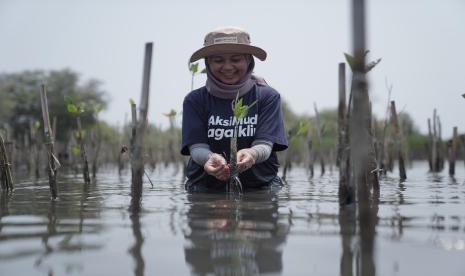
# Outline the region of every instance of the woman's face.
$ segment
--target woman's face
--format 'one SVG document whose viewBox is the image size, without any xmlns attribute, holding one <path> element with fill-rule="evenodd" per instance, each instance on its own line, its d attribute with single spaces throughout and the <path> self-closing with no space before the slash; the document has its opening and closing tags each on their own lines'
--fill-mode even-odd
<svg viewBox="0 0 465 276">
<path fill-rule="evenodd" d="M 236 84 L 246 75 L 248 67 L 250 62 L 250 58 L 243 54 L 222 54 L 208 57 L 207 60 L 210 70 L 216 79 L 226 84 Z"/>
</svg>

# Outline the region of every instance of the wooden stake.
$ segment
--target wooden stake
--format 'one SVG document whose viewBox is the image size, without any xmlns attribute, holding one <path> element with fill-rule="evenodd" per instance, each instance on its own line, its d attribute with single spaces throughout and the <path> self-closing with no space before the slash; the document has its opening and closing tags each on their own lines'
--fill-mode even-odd
<svg viewBox="0 0 465 276">
<path fill-rule="evenodd" d="M 54 200 L 57 196 L 57 185 L 56 181 L 57 169 L 57 160 L 55 156 L 54 147 L 54 136 L 53 131 L 51 127 L 49 114 L 48 107 L 48 101 L 46 91 L 46 86 L 41 84 L 40 96 L 41 102 L 42 114 L 44 127 L 44 131 L 46 142 L 47 147 L 48 145 L 48 167 L 49 183 L 51 195 Z"/>
<path fill-rule="evenodd" d="M 391 101 L 391 122 L 395 133 L 398 146 L 398 151 L 399 171 L 399 175 L 401 180 L 405 180 L 407 178 L 405 168 L 404 159 L 404 155 L 402 143 L 402 133 L 399 126 L 396 109 L 395 105 L 395 101 Z"/>
<path fill-rule="evenodd" d="M 137 122 L 137 126 L 131 163 L 132 169 L 132 190 L 133 200 L 137 200 L 140 201 L 140 197 L 142 193 L 142 187 L 144 171 L 143 150 L 143 141 L 147 120 L 149 102 L 150 84 L 151 66 L 153 43 L 145 43 L 145 49 L 143 73 L 142 88 L 139 110 L 139 121 Z M 137 207 L 137 204 L 132 205 Z"/>
<path fill-rule="evenodd" d="M 432 148 L 433 142 L 433 137 L 431 127 L 431 120 L 429 117 L 427 121 L 428 125 L 428 135 L 427 154 L 428 158 L 429 168 L 431 172 L 434 171 Z"/>
<path fill-rule="evenodd" d="M 13 190 L 13 183 L 11 171 L 11 165 L 9 161 L 5 145 L 5 142 L 2 136 L 0 134 L 0 180 L 2 188 L 8 191 L 9 190 Z"/>
<path fill-rule="evenodd" d="M 457 152 L 457 127 L 454 127 L 453 130 L 453 136 L 451 142 L 451 147 L 449 153 L 449 175 L 454 176 L 455 172 L 455 164 Z"/>
</svg>

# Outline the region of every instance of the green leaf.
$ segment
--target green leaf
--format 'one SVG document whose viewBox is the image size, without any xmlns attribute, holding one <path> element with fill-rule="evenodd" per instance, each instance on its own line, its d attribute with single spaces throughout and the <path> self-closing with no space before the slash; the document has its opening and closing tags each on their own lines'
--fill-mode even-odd
<svg viewBox="0 0 465 276">
<path fill-rule="evenodd" d="M 239 100 L 239 92 L 238 92 L 235 100 L 233 100 L 232 104 L 233 116 L 240 120 L 246 116 L 251 108 L 252 107 L 256 104 L 257 101 L 255 101 L 250 105 L 245 105 L 243 104 L 243 100 L 241 97 Z"/>
<path fill-rule="evenodd" d="M 73 155 L 79 155 L 81 151 L 79 146 L 77 145 L 72 145 L 71 147 L 71 151 Z"/>
<path fill-rule="evenodd" d="M 64 100 L 67 105 L 73 104 L 73 102 L 72 98 L 68 96 L 64 96 Z"/>
<path fill-rule="evenodd" d="M 351 69 L 353 69 L 353 58 L 354 60 L 353 56 L 347 53 L 344 53 L 344 54 L 346 61 Z"/>
<path fill-rule="evenodd" d="M 130 97 L 129 102 L 131 105 L 135 105 L 136 104 L 134 100 L 131 98 Z"/>
<path fill-rule="evenodd" d="M 377 59 L 379 60 L 373 61 L 369 63 L 365 66 L 365 73 L 367 73 L 373 69 L 381 60 L 381 58 Z"/>
<path fill-rule="evenodd" d="M 462 93 L 462 97 L 465 98 L 465 92 L 463 95 Z"/>
<path fill-rule="evenodd" d="M 309 123 L 307 122 L 300 121 L 299 123 L 299 127 L 297 131 L 297 136 L 301 136 L 306 135 L 309 129 Z"/>
<path fill-rule="evenodd" d="M 87 105 L 85 102 L 80 102 L 78 106 L 78 110 L 80 114 L 81 113 L 85 112 Z"/>
<path fill-rule="evenodd" d="M 74 104 L 70 103 L 71 104 L 67 104 L 67 111 L 71 113 L 76 113 L 78 112 L 78 108 Z"/>
<path fill-rule="evenodd" d="M 168 117 L 172 117 L 177 115 L 177 113 L 175 109 L 171 109 L 170 112 L 166 113 L 161 113 L 164 115 Z"/>
<path fill-rule="evenodd" d="M 35 121 L 33 125 L 33 126 L 35 129 L 39 129 L 41 127 L 41 123 L 39 121 Z"/>
<path fill-rule="evenodd" d="M 95 112 L 98 113 L 102 111 L 104 107 L 103 103 L 101 103 L 97 105 L 94 109 Z"/>
<path fill-rule="evenodd" d="M 199 63 L 197 62 L 198 63 L 193 63 L 191 64 L 189 70 L 190 68 L 190 71 L 194 74 L 198 72 L 198 67 Z"/>
</svg>

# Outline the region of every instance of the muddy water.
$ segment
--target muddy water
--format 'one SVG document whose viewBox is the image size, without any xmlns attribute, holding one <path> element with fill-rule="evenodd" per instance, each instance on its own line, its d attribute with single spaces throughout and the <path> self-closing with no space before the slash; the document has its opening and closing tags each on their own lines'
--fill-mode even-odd
<svg viewBox="0 0 465 276">
<path fill-rule="evenodd" d="M 288 173 L 288 185 L 279 190 L 269 190 L 247 193 L 240 197 L 215 194 L 186 194 L 182 185 L 182 177 L 171 167 L 159 168 L 150 174 L 155 186 L 148 184 L 144 187 L 141 212 L 131 211 L 130 180 L 128 175 L 120 177 L 115 171 L 108 170 L 100 172 L 94 185 L 84 186 L 79 176 L 63 175 L 59 182 L 59 200 L 50 202 L 47 179 L 19 182 L 12 194 L 2 194 L 0 205 L 0 275 L 252 275 L 256 274 L 283 275 L 465 275 L 465 171 L 462 163 L 458 164 L 456 178 L 450 178 L 447 173 L 427 174 L 427 163 L 416 163 L 408 171 L 408 180 L 400 184 L 395 175 L 382 180 L 380 197 L 365 214 L 351 205 L 340 210 L 337 197 L 337 173 L 309 179 L 299 167 Z"/>
</svg>

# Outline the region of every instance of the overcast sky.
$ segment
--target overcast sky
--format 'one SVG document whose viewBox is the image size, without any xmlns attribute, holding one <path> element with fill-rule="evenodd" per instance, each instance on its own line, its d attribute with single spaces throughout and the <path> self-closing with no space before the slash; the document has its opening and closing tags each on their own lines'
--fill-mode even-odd
<svg viewBox="0 0 465 276">
<path fill-rule="evenodd" d="M 144 42 L 154 41 L 149 119 L 154 124 L 166 126 L 168 121 L 161 113 L 172 109 L 181 110 L 183 97 L 189 92 L 191 77 L 186 63 L 190 55 L 202 45 L 204 34 L 219 26 L 238 26 L 250 31 L 252 43 L 265 49 L 269 53 L 266 62 L 257 62 L 255 73 L 265 78 L 270 85 L 277 89 L 295 112 L 313 114 L 313 101 L 322 109 L 335 108 L 337 104 L 337 64 L 343 61 L 343 52 L 351 52 L 350 0 L 297 1 L 247 0 L 224 1 L 214 0 L 183 1 L 179 0 L 124 1 L 112 0 L 105 1 L 87 0 L 71 1 L 49 0 L 0 0 L 0 74 L 36 69 L 56 70 L 69 68 L 79 73 L 84 81 L 93 78 L 100 79 L 111 100 L 102 117 L 109 122 L 122 124 L 129 113 L 129 97 L 139 101 L 141 88 Z M 383 58 L 381 62 L 369 75 L 374 113 L 384 118 L 387 101 L 386 79 L 393 86 L 392 99 L 396 101 L 398 111 L 409 111 L 422 133 L 427 131 L 427 119 L 436 107 L 442 122 L 444 136 L 449 136 L 453 126 L 458 126 L 460 132 L 465 132 L 465 100 L 461 96 L 465 91 L 465 0 L 377 0 L 367 2 L 367 46 L 371 51 L 369 59 Z M 206 76 L 198 75 L 194 87 L 203 86 Z"/>
</svg>

